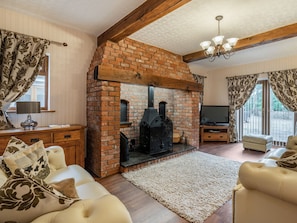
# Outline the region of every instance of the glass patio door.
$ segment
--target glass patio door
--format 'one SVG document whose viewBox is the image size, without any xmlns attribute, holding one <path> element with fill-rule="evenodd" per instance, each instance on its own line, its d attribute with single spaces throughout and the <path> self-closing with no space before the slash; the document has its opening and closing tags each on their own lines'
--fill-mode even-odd
<svg viewBox="0 0 297 223">
<path fill-rule="evenodd" d="M 238 122 L 239 138 L 241 140 L 243 135 L 250 134 L 268 134 L 273 136 L 274 144 L 277 145 L 282 145 L 286 142 L 289 135 L 294 135 L 294 126 L 295 120 L 294 113 L 287 110 L 283 105 L 276 97 L 270 87 L 267 80 L 263 80 L 258 82 L 251 96 L 244 106 L 240 109 Z"/>
</svg>

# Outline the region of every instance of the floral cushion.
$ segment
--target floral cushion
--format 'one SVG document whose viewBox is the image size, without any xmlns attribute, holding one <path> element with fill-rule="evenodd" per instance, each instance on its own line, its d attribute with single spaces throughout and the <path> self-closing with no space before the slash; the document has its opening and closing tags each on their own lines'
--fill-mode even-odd
<svg viewBox="0 0 297 223">
<path fill-rule="evenodd" d="M 44 179 L 49 175 L 50 171 L 47 154 L 44 148 L 43 141 L 41 140 L 32 145 L 28 146 L 24 149 L 18 151 L 10 155 L 6 156 L 4 156 L 4 161 L 12 174 L 17 169 L 22 169 L 28 173 L 41 179 Z"/>
<path fill-rule="evenodd" d="M 277 165 L 280 167 L 282 167 L 287 168 L 292 170 L 297 171 L 297 154 L 294 150 L 294 152 L 290 151 L 286 151 L 288 152 L 284 153 L 282 157 L 276 161 Z"/>
<path fill-rule="evenodd" d="M 50 212 L 62 210 L 68 207 L 73 203 L 78 200 L 61 195 L 62 194 L 58 192 L 52 187 L 47 184 L 42 180 L 30 175 L 27 175 L 24 171 L 17 169 L 14 174 L 10 176 L 6 182 L 0 189 L 0 222 L 19 223 L 27 223 L 42 215 Z"/>
<path fill-rule="evenodd" d="M 9 176 L 11 175 L 11 171 L 10 170 L 7 166 L 4 160 L 4 156 L 5 157 L 12 155 L 17 152 L 25 149 L 28 145 L 21 140 L 17 138 L 12 136 L 8 143 L 4 152 L 0 160 L 0 167 L 4 172 L 7 176 Z"/>
</svg>

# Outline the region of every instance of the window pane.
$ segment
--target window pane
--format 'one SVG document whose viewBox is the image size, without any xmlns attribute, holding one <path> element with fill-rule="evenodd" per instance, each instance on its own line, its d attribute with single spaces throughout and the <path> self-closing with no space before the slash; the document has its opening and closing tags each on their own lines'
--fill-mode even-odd
<svg viewBox="0 0 297 223">
<path fill-rule="evenodd" d="M 35 89 L 36 93 L 34 96 L 34 97 L 36 101 L 40 101 L 40 105 L 41 107 L 45 107 L 45 86 L 46 88 L 45 83 L 46 83 L 45 80 L 45 76 L 38 75 L 33 85 Z"/>
<path fill-rule="evenodd" d="M 40 105 L 41 107 L 45 107 L 45 91 L 46 85 L 45 87 L 46 80 L 45 82 L 46 78 L 44 75 L 38 75 L 36 79 L 29 90 L 17 101 L 40 101 Z M 17 104 L 13 103 L 9 106 L 11 107 L 15 107 L 16 105 Z"/>
<path fill-rule="evenodd" d="M 271 122 L 270 128 L 270 132 L 272 136 L 273 134 L 273 140 L 277 142 L 286 142 L 289 135 L 294 135 L 294 112 L 292 112 L 285 108 L 285 107 L 278 99 L 273 92 L 271 88 L 270 90 L 271 99 L 270 106 L 271 106 L 270 111 L 270 124 Z"/>
<path fill-rule="evenodd" d="M 32 91 L 31 87 L 18 101 L 30 101 L 31 99 Z"/>
</svg>

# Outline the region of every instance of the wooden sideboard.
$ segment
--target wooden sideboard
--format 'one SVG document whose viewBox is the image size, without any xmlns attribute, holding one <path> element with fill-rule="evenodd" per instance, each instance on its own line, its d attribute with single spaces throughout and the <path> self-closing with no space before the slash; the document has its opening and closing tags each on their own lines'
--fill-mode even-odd
<svg viewBox="0 0 297 223">
<path fill-rule="evenodd" d="M 69 127 L 54 128 L 48 127 L 38 127 L 33 130 L 14 129 L 4 130 L 0 130 L 0 153 L 2 155 L 11 136 L 14 136 L 22 140 L 27 144 L 30 145 L 42 139 L 45 147 L 55 145 L 59 145 L 64 149 L 65 157 L 67 165 L 77 164 L 83 167 L 85 166 L 85 127 L 81 125 L 72 125 Z"/>
</svg>

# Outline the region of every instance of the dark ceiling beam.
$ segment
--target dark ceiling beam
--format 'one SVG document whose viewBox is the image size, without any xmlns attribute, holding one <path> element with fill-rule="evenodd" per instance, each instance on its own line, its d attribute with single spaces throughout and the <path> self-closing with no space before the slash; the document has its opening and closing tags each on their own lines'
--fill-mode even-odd
<svg viewBox="0 0 297 223">
<path fill-rule="evenodd" d="M 289 25 L 278 28 L 259 34 L 245 38 L 238 40 L 237 44 L 234 48 L 236 52 L 237 51 L 254 47 L 259 46 L 265 44 L 274 42 L 290 38 L 295 37 L 297 36 L 297 23 L 296 23 Z M 191 62 L 201 60 L 206 58 L 203 51 L 199 51 L 197 52 L 191 53 L 183 56 L 183 60 L 188 63 Z"/>
<path fill-rule="evenodd" d="M 117 42 L 127 37 L 133 33 L 139 30 L 145 26 L 158 19 L 164 16 L 192 0 L 148 0 L 118 22 L 102 34 L 97 37 L 97 47 L 108 40 L 115 42 Z"/>
</svg>

